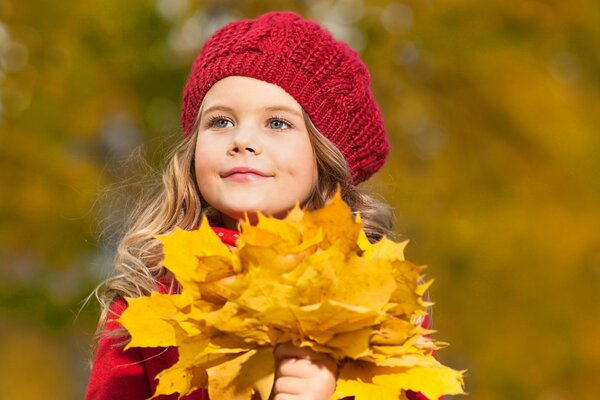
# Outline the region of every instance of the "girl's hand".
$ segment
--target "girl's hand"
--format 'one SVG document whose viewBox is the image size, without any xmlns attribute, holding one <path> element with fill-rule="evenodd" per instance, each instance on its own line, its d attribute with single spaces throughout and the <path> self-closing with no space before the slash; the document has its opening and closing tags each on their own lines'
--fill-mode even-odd
<svg viewBox="0 0 600 400">
<path fill-rule="evenodd" d="M 283 344 L 276 347 L 274 355 L 276 364 L 275 379 L 271 400 L 329 400 L 335 392 L 336 387 L 337 365 L 333 358 L 326 354 L 319 353 L 307 348 L 299 348 L 289 344 Z"/>
</svg>

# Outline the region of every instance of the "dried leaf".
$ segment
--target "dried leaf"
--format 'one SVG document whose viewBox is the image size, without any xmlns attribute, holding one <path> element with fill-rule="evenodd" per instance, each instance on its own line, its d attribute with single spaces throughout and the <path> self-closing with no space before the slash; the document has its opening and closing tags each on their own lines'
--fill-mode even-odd
<svg viewBox="0 0 600 400">
<path fill-rule="evenodd" d="M 126 297 L 128 306 L 119 318 L 119 322 L 128 330 L 131 335 L 131 340 L 124 349 L 132 347 L 158 347 L 173 346 L 177 344 L 177 338 L 184 334 L 183 329 L 176 321 L 177 316 L 181 316 L 182 310 L 190 305 L 187 297 L 180 295 L 166 295 L 153 292 L 149 297 L 132 298 Z"/>
<path fill-rule="evenodd" d="M 268 399 L 270 395 L 274 379 L 274 359 L 272 349 L 264 348 L 258 348 L 258 349 L 245 352 L 235 358 L 207 369 L 208 375 L 208 379 L 209 397 L 213 399 L 251 399 L 254 393 L 258 393 L 261 399 Z"/>
<path fill-rule="evenodd" d="M 444 366 L 430 357 L 424 357 L 421 364 L 408 367 L 383 367 L 362 361 L 351 361 L 342 367 L 333 399 L 340 399 L 350 396 L 354 396 L 355 400 L 386 399 L 396 399 L 407 390 L 413 390 L 418 387 L 420 392 L 430 399 L 436 399 L 444 395 L 463 394 L 462 388 L 463 382 L 461 373 Z"/>
</svg>

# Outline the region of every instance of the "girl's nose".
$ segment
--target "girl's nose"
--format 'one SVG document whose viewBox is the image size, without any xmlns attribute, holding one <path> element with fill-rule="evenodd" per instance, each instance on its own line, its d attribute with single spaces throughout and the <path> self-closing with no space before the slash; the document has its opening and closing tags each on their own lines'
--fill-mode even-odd
<svg viewBox="0 0 600 400">
<path fill-rule="evenodd" d="M 262 147 L 258 138 L 257 137 L 256 133 L 252 132 L 250 128 L 241 128 L 238 132 L 234 133 L 232 140 L 231 146 L 228 152 L 231 155 L 242 153 L 250 153 L 256 155 L 260 154 L 262 151 Z"/>
</svg>

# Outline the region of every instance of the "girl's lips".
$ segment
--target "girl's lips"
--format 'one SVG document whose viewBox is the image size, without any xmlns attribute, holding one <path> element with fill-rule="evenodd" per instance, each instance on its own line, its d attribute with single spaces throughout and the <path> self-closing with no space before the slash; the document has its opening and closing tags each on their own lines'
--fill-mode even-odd
<svg viewBox="0 0 600 400">
<path fill-rule="evenodd" d="M 250 167 L 246 167 L 242 166 L 233 168 L 227 171 L 222 175 L 223 179 L 224 179 L 236 182 L 254 182 L 258 181 L 272 177 L 272 176 L 259 170 L 254 169 Z"/>
<path fill-rule="evenodd" d="M 252 172 L 234 172 L 223 177 L 224 179 L 236 182 L 254 182 L 270 178 L 269 176 L 266 176 Z"/>
</svg>

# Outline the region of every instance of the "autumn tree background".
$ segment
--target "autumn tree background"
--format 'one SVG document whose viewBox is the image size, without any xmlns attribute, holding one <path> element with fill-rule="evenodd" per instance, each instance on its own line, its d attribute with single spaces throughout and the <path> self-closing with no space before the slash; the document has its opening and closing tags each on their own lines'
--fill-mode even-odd
<svg viewBox="0 0 600 400">
<path fill-rule="evenodd" d="M 593 0 L 556 1 L 390 0 L 286 1 L 105 0 L 96 2 L 0 0 L 0 398 L 81 399 L 89 372 L 86 361 L 98 311 L 93 301 L 81 310 L 83 300 L 110 271 L 115 241 L 121 232 L 123 217 L 146 180 L 141 159 L 156 168 L 181 133 L 178 124 L 181 90 L 192 61 L 202 42 L 215 30 L 230 20 L 288 8 L 321 22 L 362 54 L 373 75 L 373 86 L 391 136 L 392 151 L 386 166 L 366 185 L 396 209 L 398 238 L 409 238 L 408 258 L 429 266 L 428 276 L 436 279 L 432 291 L 437 338 L 452 344 L 438 354 L 445 364 L 467 371 L 466 387 L 473 399 L 595 399 L 600 391 L 600 301 L 600 3 Z"/>
</svg>

